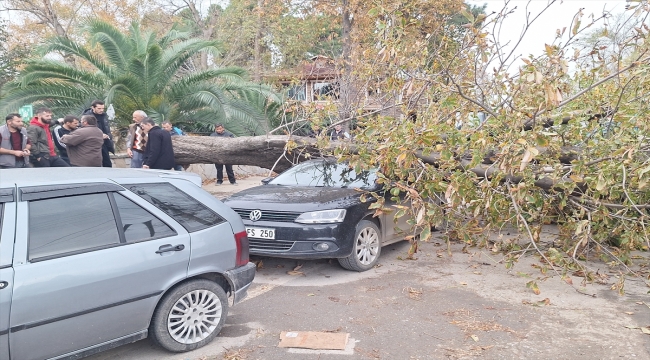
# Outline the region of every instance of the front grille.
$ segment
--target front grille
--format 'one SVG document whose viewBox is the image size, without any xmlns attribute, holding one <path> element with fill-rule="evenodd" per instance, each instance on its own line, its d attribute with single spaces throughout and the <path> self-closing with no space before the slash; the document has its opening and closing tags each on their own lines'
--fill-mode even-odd
<svg viewBox="0 0 650 360">
<path fill-rule="evenodd" d="M 275 211 L 265 210 L 261 210 L 262 214 L 260 221 L 286 222 L 294 222 L 297 217 L 301 215 L 301 213 L 295 212 Z M 250 220 L 249 214 L 255 209 L 233 209 L 242 219 L 246 220 Z"/>
<path fill-rule="evenodd" d="M 249 238 L 249 250 L 255 252 L 255 251 L 266 252 L 273 251 L 277 252 L 282 251 L 287 251 L 291 249 L 295 242 L 293 241 L 271 240 L 259 239 L 255 239 Z"/>
</svg>

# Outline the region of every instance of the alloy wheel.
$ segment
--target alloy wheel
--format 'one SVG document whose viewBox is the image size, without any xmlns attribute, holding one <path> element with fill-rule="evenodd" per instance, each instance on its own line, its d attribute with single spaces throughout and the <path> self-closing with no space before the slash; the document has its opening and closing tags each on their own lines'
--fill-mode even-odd
<svg viewBox="0 0 650 360">
<path fill-rule="evenodd" d="M 167 319 L 167 328 L 172 338 L 178 342 L 184 344 L 194 344 L 208 337 L 217 327 L 220 321 L 222 314 L 222 305 L 217 295 L 209 290 L 196 290 L 188 293 L 181 297 L 172 307 Z"/>
<path fill-rule="evenodd" d="M 356 247 L 355 247 L 357 259 L 361 264 L 366 265 L 370 264 L 375 261 L 378 255 L 379 243 L 379 236 L 375 230 L 370 227 L 365 227 L 359 234 L 356 240 Z"/>
</svg>

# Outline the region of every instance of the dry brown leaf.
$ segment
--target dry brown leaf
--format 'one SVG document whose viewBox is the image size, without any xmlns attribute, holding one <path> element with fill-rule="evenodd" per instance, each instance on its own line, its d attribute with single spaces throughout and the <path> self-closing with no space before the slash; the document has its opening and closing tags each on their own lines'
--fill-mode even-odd
<svg viewBox="0 0 650 360">
<path fill-rule="evenodd" d="M 470 335 L 471 338 L 476 342 L 480 341 L 479 340 L 478 336 L 474 335 Z"/>
<path fill-rule="evenodd" d="M 287 274 L 293 276 L 305 276 L 305 274 L 303 272 L 299 271 L 288 271 Z"/>
<path fill-rule="evenodd" d="M 420 300 L 422 293 L 422 289 L 416 289 L 409 287 L 408 287 L 405 289 L 408 293 L 409 298 L 413 299 L 414 300 Z"/>
<path fill-rule="evenodd" d="M 633 312 L 625 312 L 625 314 L 632 315 L 635 313 Z"/>
<path fill-rule="evenodd" d="M 297 271 L 303 267 L 303 265 L 301 264 L 298 265 L 292 270 Z"/>
<path fill-rule="evenodd" d="M 328 297 L 328 299 L 334 302 L 338 302 L 341 300 L 337 297 L 333 297 L 332 296 Z"/>
</svg>

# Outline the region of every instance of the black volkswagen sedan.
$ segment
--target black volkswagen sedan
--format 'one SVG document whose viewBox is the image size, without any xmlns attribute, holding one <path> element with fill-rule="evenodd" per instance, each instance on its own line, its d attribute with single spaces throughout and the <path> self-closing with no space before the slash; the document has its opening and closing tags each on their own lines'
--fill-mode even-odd
<svg viewBox="0 0 650 360">
<path fill-rule="evenodd" d="M 285 258 L 308 259 L 336 258 L 344 268 L 355 271 L 366 271 L 377 264 L 382 246 L 403 240 L 404 235 L 395 231 L 396 225 L 401 229 L 407 229 L 405 219 L 400 220 L 400 224 L 395 224 L 392 213 L 373 218 L 374 210 L 369 209 L 370 202 L 361 203 L 359 190 L 379 190 L 375 183 L 376 177 L 375 172 L 363 172 L 358 174 L 346 164 L 324 159 L 319 159 L 300 163 L 260 186 L 241 191 L 224 200 L 226 204 L 235 210 L 242 218 L 247 230 L 251 254 Z"/>
</svg>

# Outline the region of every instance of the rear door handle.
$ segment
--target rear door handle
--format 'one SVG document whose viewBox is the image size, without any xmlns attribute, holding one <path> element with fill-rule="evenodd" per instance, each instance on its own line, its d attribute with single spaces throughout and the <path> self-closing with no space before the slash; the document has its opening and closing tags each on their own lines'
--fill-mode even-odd
<svg viewBox="0 0 650 360">
<path fill-rule="evenodd" d="M 4 288 L 8 287 L 9 283 L 8 285 L 8 282 L 4 281 L 0 281 L 0 290 L 4 289 Z"/>
<path fill-rule="evenodd" d="M 166 244 L 159 247 L 158 251 L 156 251 L 156 254 L 161 254 L 167 252 L 177 251 L 181 251 L 184 250 L 185 246 L 182 244 L 178 244 L 180 245 L 173 246 L 170 244 Z"/>
</svg>

